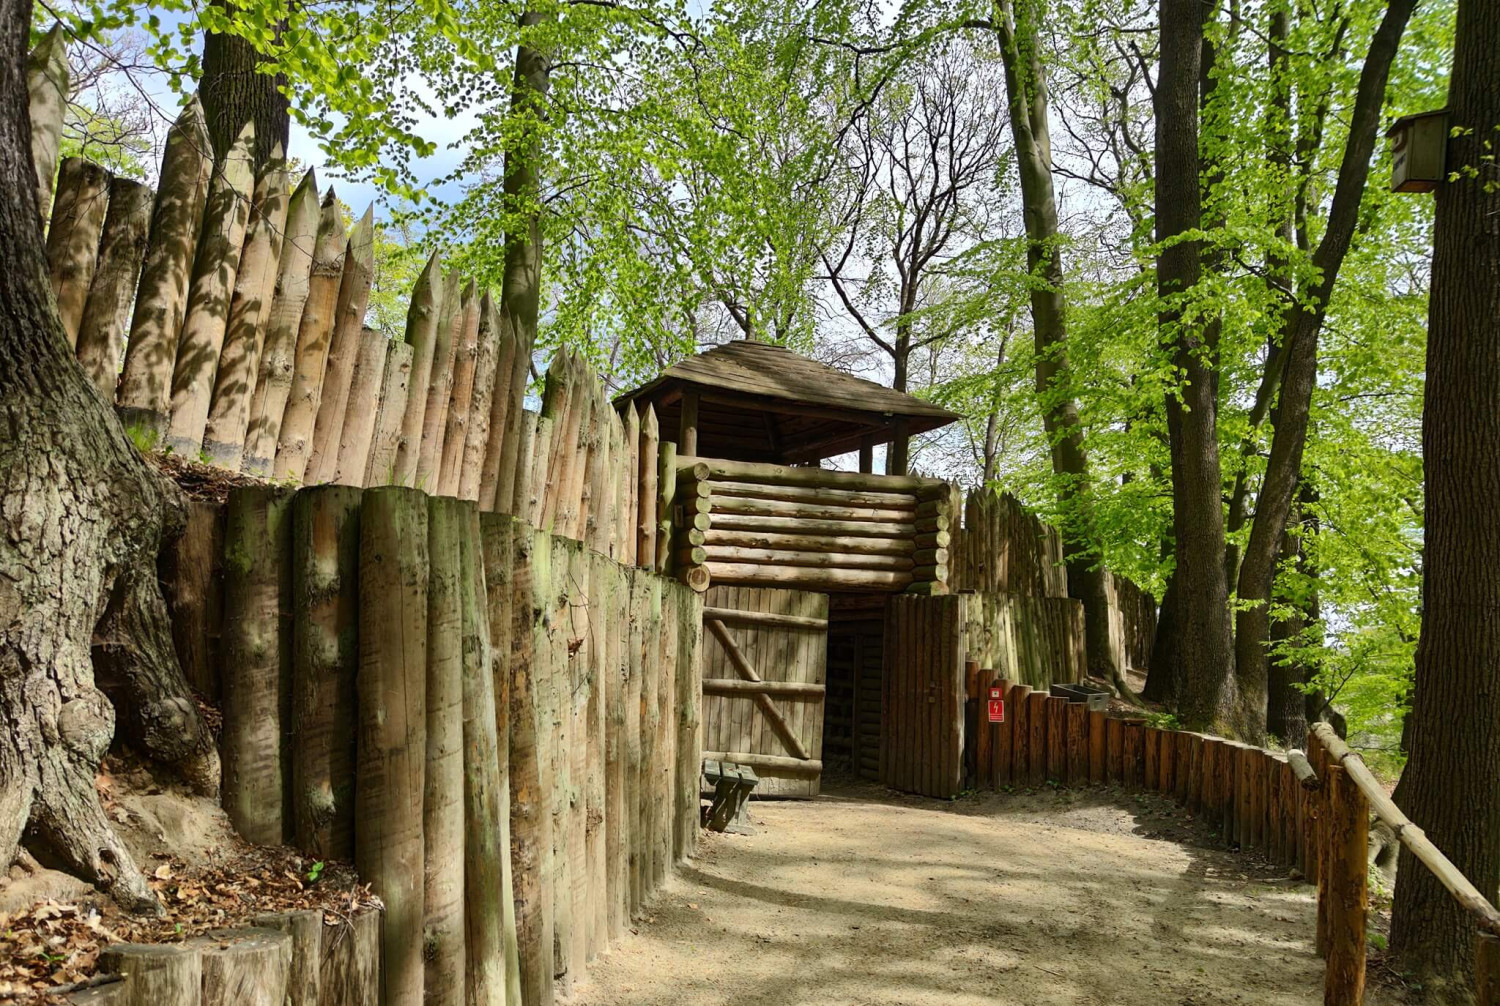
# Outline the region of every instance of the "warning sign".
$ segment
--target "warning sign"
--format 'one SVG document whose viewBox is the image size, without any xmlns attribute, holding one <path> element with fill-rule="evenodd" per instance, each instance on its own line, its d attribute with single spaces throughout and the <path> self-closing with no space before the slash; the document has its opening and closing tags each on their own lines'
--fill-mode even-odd
<svg viewBox="0 0 1500 1006">
<path fill-rule="evenodd" d="M 1001 688 L 991 686 L 988 690 L 988 723 L 1005 723 L 1005 718 L 1004 700 L 1001 696 Z"/>
</svg>

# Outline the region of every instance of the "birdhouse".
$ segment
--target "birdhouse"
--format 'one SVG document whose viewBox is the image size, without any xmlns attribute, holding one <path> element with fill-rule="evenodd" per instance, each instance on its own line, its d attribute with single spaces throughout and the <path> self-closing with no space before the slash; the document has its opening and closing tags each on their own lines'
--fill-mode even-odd
<svg viewBox="0 0 1500 1006">
<path fill-rule="evenodd" d="M 1448 134 L 1448 117 L 1446 109 L 1403 116 L 1391 125 L 1386 134 L 1391 141 L 1392 167 L 1391 190 L 1397 192 L 1424 192 L 1432 190 L 1445 179 L 1445 156 Z"/>
</svg>

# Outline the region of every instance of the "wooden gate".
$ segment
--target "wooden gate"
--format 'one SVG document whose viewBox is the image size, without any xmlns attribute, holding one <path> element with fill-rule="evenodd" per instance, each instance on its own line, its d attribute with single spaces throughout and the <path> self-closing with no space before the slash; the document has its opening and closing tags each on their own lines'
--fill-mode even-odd
<svg viewBox="0 0 1500 1006">
<path fill-rule="evenodd" d="M 963 674 L 963 596 L 928 597 L 899 595 L 890 598 L 884 650 L 881 782 L 897 790 L 946 799 L 958 795 L 963 785 L 963 724 L 966 696 Z"/>
<path fill-rule="evenodd" d="M 761 778 L 756 796 L 812 797 L 818 795 L 821 770 L 827 648 L 828 596 L 786 589 L 715 586 L 705 596 L 703 666 L 703 757 L 750 765 Z"/>
</svg>

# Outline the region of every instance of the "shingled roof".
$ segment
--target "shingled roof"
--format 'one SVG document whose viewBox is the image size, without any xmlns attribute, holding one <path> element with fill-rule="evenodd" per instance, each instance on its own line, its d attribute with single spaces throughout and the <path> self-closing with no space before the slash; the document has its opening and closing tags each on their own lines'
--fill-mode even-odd
<svg viewBox="0 0 1500 1006">
<path fill-rule="evenodd" d="M 680 419 L 680 401 L 689 389 L 699 395 L 699 455 L 739 460 L 790 463 L 814 461 L 858 449 L 867 438 L 877 444 L 891 441 L 900 422 L 911 435 L 942 427 L 961 417 L 935 404 L 848 374 L 777 345 L 740 340 L 724 344 L 677 363 L 654 380 L 615 399 L 620 407 L 633 400 L 641 410 L 650 402 L 656 409 L 664 440 L 674 436 Z"/>
</svg>

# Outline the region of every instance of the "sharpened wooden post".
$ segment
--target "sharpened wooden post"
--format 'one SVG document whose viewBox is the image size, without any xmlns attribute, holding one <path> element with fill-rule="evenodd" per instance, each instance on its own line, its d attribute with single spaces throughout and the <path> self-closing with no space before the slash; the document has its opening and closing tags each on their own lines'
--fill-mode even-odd
<svg viewBox="0 0 1500 1006">
<path fill-rule="evenodd" d="M 428 503 L 425 495 L 405 488 L 377 488 L 364 492 L 360 517 L 360 657 L 358 683 L 360 725 L 356 782 L 356 869 L 385 903 L 383 950 L 386 1003 L 423 1003 L 424 842 L 423 821 L 427 721 L 426 700 L 428 589 Z"/>
<path fill-rule="evenodd" d="M 111 176 L 107 169 L 82 157 L 64 158 L 57 182 L 57 193 L 46 238 L 46 254 L 50 280 L 59 317 L 70 348 L 76 348 L 84 308 L 97 266 L 99 245 L 107 213 Z"/>
<path fill-rule="evenodd" d="M 408 408 L 413 367 L 413 347 L 405 341 L 389 340 L 387 346 L 379 393 L 379 400 L 368 460 L 362 476 L 358 471 L 349 470 L 347 480 L 357 485 L 362 478 L 365 486 L 397 484 L 397 460 L 402 441 L 402 425 Z"/>
<path fill-rule="evenodd" d="M 489 493 L 481 494 L 481 484 L 493 413 L 493 399 L 501 349 L 499 342 L 499 314 L 489 291 L 485 291 L 478 308 L 478 324 L 473 389 L 461 460 L 457 496 L 478 501 L 482 510 L 494 510 L 494 481 L 488 485 Z M 501 439 L 504 433 L 502 416 Z"/>
<path fill-rule="evenodd" d="M 210 407 L 202 442 L 209 464 L 237 472 L 242 464 L 252 402 L 274 296 L 290 203 L 289 179 L 282 147 L 278 144 L 256 183 L 243 250 L 241 254 Z"/>
<path fill-rule="evenodd" d="M 312 446 L 304 481 L 311 483 L 334 481 L 338 468 L 339 452 L 364 326 L 364 320 L 374 273 L 374 222 L 372 205 L 355 225 L 348 238 L 336 302 L 332 329 L 313 430 Z"/>
<path fill-rule="evenodd" d="M 290 395 L 298 330 L 311 287 L 311 270 L 321 217 L 315 175 L 311 169 L 306 172 L 290 198 L 275 283 L 249 407 L 241 467 L 248 474 L 264 477 L 271 476 L 285 408 Z M 226 442 L 233 437 L 228 426 L 220 436 Z"/>
<path fill-rule="evenodd" d="M 464 891 L 463 649 L 460 535 L 464 517 L 462 501 L 444 497 L 428 498 L 428 589 L 426 695 L 426 757 L 423 814 L 425 896 L 423 950 L 425 964 L 424 1003 L 460 1006 L 464 1003 L 466 965 Z"/>
<path fill-rule="evenodd" d="M 63 26 L 56 22 L 28 55 L 26 72 L 32 160 L 37 181 L 37 203 L 41 224 L 45 229 L 53 201 L 53 189 L 71 78 Z"/>
<path fill-rule="evenodd" d="M 113 401 L 118 381 L 127 327 L 144 256 L 154 194 L 152 189 L 134 180 L 116 177 L 110 183 L 108 209 L 100 242 L 98 262 L 80 323 L 77 349 L 78 357 L 90 379 L 106 401 Z"/>
<path fill-rule="evenodd" d="M 289 715 L 293 630 L 292 622 L 291 493 L 277 487 L 244 487 L 230 492 L 225 540 L 225 610 L 234 613 L 224 627 L 222 691 L 225 717 L 220 743 L 223 768 L 222 803 L 237 832 L 253 843 L 278 846 L 288 836 L 284 805 L 289 764 L 282 751 L 285 718 Z"/>
<path fill-rule="evenodd" d="M 171 413 L 167 436 L 167 445 L 179 455 L 196 460 L 201 450 L 247 227 L 255 182 L 254 157 L 255 134 L 253 121 L 247 121 L 215 172 L 209 191 L 190 284 L 186 313 L 179 340 L 172 382 Z"/>
<path fill-rule="evenodd" d="M 657 529 L 659 427 L 654 405 L 648 405 L 641 422 L 639 464 L 637 563 L 641 568 L 651 568 L 655 565 Z"/>
<path fill-rule="evenodd" d="M 430 494 L 439 495 L 442 448 L 453 381 L 456 352 L 469 302 L 473 296 L 472 284 L 464 285 L 461 276 L 454 270 L 443 277 L 442 294 L 434 340 L 434 352 L 430 377 L 425 389 L 426 400 L 415 477 L 415 486 Z"/>
<path fill-rule="evenodd" d="M 213 165 L 212 150 L 202 106 L 196 95 L 191 98 L 168 133 L 145 258 L 136 298 L 117 403 L 122 424 L 154 438 L 165 434 L 180 332 L 186 308 L 189 280 L 202 224 Z"/>
<path fill-rule="evenodd" d="M 675 501 L 677 472 L 675 463 L 678 445 L 671 441 L 662 441 L 659 446 L 656 546 L 655 570 L 667 576 L 672 568 L 673 507 Z"/>
<path fill-rule="evenodd" d="M 277 480 L 304 481 L 312 450 L 312 441 L 332 335 L 337 318 L 337 308 L 347 252 L 347 243 L 341 210 L 334 189 L 330 188 L 325 195 L 320 212 L 317 240 L 313 256 L 307 299 L 297 331 L 290 392 L 282 418 L 273 471 Z"/>
<path fill-rule="evenodd" d="M 440 256 L 435 252 L 429 258 L 414 287 L 407 317 L 405 340 L 412 348 L 412 364 L 407 401 L 401 427 L 401 437 L 398 447 L 393 485 L 416 486 L 417 470 L 421 455 L 423 434 L 436 354 L 445 286 Z"/>
<path fill-rule="evenodd" d="M 339 436 L 338 458 L 332 477 L 334 483 L 346 485 L 364 485 L 379 411 L 380 397 L 387 355 L 392 344 L 382 332 L 365 327 L 361 332 L 344 418 L 343 428 Z"/>
<path fill-rule="evenodd" d="M 458 496 L 465 450 L 469 430 L 479 352 L 480 315 L 482 298 L 471 281 L 466 287 L 463 298 L 463 312 L 457 332 L 450 394 L 446 410 L 442 449 L 439 455 L 437 493 L 443 496 Z"/>
<path fill-rule="evenodd" d="M 1330 882 L 1327 889 L 1332 908 L 1329 921 L 1329 945 L 1325 978 L 1325 1006 L 1362 1006 L 1364 993 L 1366 954 L 1366 930 L 1368 910 L 1368 875 L 1367 858 L 1369 811 L 1368 802 L 1340 764 L 1329 764 L 1327 771 L 1328 806 L 1330 811 L 1329 830 Z"/>
<path fill-rule="evenodd" d="M 293 831 L 297 847 L 316 857 L 350 860 L 354 854 L 354 805 L 357 716 L 356 682 L 358 659 L 360 513 L 362 490 L 348 487 L 321 487 L 298 492 L 292 503 L 294 629 L 293 642 L 292 728 L 296 741 L 292 746 L 292 795 Z"/>
</svg>

